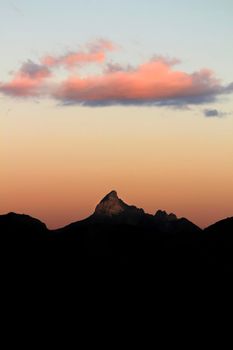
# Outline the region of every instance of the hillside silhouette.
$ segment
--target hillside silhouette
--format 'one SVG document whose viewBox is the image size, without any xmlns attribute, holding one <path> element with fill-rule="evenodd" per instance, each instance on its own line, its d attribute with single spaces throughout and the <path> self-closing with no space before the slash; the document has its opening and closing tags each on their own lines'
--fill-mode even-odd
<svg viewBox="0 0 233 350">
<path fill-rule="evenodd" d="M 225 219 L 214 224 L 203 230 L 185 218 L 177 218 L 175 214 L 168 214 L 160 209 L 153 215 L 145 213 L 143 209 L 129 205 L 120 199 L 115 191 L 111 191 L 100 202 L 91 216 L 85 219 L 56 230 L 50 230 L 40 221 L 29 216 L 12 213 L 0 216 L 1 246 L 10 263 L 13 267 L 31 269 L 37 268 L 52 269 L 58 273 L 58 269 L 68 269 L 70 273 L 81 266 L 85 269 L 112 271 L 113 268 L 123 271 L 129 270 L 133 273 L 152 273 L 162 274 L 167 273 L 171 274 L 182 273 L 214 273 L 218 271 L 233 272 L 233 217 Z"/>
</svg>

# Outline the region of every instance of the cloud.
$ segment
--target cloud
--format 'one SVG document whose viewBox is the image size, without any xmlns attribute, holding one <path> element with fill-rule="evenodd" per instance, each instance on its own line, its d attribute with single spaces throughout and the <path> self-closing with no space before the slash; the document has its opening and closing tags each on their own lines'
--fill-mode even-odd
<svg viewBox="0 0 233 350">
<path fill-rule="evenodd" d="M 55 92 L 54 97 L 66 104 L 79 104 L 92 106 L 123 105 L 169 105 L 182 106 L 190 104 L 200 104 L 209 101 L 214 101 L 219 94 L 226 93 L 226 88 L 221 85 L 218 79 L 216 79 L 212 71 L 206 69 L 190 74 L 177 70 L 173 69 L 174 62 L 171 63 L 161 58 L 158 58 L 143 64 L 132 70 L 121 70 L 119 66 L 101 75 L 82 78 L 78 76 L 72 76 L 62 82 Z"/>
<path fill-rule="evenodd" d="M 49 69 L 43 65 L 37 64 L 30 60 L 26 61 L 28 62 L 23 63 L 19 71 L 15 73 L 13 78 L 10 82 L 6 83 L 0 83 L 0 92 L 7 95 L 19 97 L 37 96 L 39 93 L 39 87 L 41 87 L 45 79 L 51 76 L 51 73 Z"/>
<path fill-rule="evenodd" d="M 132 66 L 128 64 L 127 66 L 123 66 L 123 65 L 117 63 L 109 62 L 108 64 L 107 62 L 105 69 L 104 68 L 104 73 L 109 74 L 107 73 L 112 73 L 121 71 L 125 71 L 127 72 L 135 70 Z"/>
<path fill-rule="evenodd" d="M 219 117 L 219 111 L 215 109 L 207 109 L 205 110 L 204 111 L 204 115 L 207 117 Z"/>
<path fill-rule="evenodd" d="M 224 88 L 224 93 L 232 93 L 233 91 L 233 82 L 231 83 Z"/>
<path fill-rule="evenodd" d="M 17 6 L 15 4 L 13 1 L 9 1 L 9 5 L 11 8 L 12 9 L 18 14 L 22 16 L 23 16 L 23 13 L 21 9 Z"/>
<path fill-rule="evenodd" d="M 210 69 L 202 69 L 196 72 L 188 73 L 178 69 L 179 60 L 156 55 L 150 60 L 136 67 L 129 64 L 122 65 L 107 60 L 106 53 L 117 48 L 111 41 L 100 39 L 88 44 L 81 50 L 66 53 L 60 56 L 46 56 L 38 63 L 29 60 L 23 64 L 10 81 L 5 83 L 0 83 L 0 93 L 11 96 L 24 97 L 32 96 L 37 98 L 46 95 L 64 105 L 106 106 L 115 105 L 133 105 L 137 106 L 146 105 L 151 106 L 155 105 L 182 108 L 187 108 L 191 105 L 215 102 L 219 96 L 233 93 L 233 83 L 226 86 L 222 85 L 220 81 Z M 69 69 L 77 65 L 80 71 L 83 66 L 93 62 L 101 63 L 102 73 L 87 75 L 82 75 Z M 62 82 L 56 67 L 63 66 L 67 71 L 67 76 Z M 220 112 L 213 110 L 205 110 L 204 114 L 208 117 L 220 116 Z"/>
<path fill-rule="evenodd" d="M 214 117 L 221 118 L 225 116 L 231 114 L 229 113 L 223 112 L 216 109 L 205 109 L 203 112 L 205 117 L 212 118 L 216 118 Z"/>
<path fill-rule="evenodd" d="M 50 74 L 50 72 L 48 68 L 43 65 L 37 64 L 30 60 L 26 61 L 28 62 L 23 63 L 20 70 L 20 74 L 23 75 L 30 77 L 32 79 L 41 79 L 48 77 Z"/>
<path fill-rule="evenodd" d="M 106 57 L 106 51 L 112 51 L 115 49 L 115 45 L 111 42 L 103 39 L 99 39 L 86 45 L 86 49 L 77 51 L 72 51 L 60 56 L 53 56 L 49 55 L 42 58 L 42 64 L 49 67 L 61 66 L 72 67 L 78 64 L 85 64 L 93 62 L 101 63 L 105 61 Z"/>
</svg>

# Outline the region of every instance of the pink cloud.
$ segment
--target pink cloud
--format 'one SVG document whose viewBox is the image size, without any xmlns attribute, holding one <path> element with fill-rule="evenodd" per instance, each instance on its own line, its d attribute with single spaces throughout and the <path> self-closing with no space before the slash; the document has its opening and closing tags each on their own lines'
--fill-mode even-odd
<svg viewBox="0 0 233 350">
<path fill-rule="evenodd" d="M 105 58 L 105 53 L 103 52 L 98 52 L 96 53 L 70 53 L 62 57 L 59 57 L 47 56 L 42 59 L 42 63 L 47 66 L 52 67 L 62 65 L 69 66 L 73 66 L 77 64 L 80 64 L 93 62 L 97 62 L 99 63 L 104 62 Z"/>
<path fill-rule="evenodd" d="M 110 71 L 100 76 L 94 76 L 83 78 L 76 76 L 71 76 L 60 85 L 55 93 L 56 98 L 67 103 L 81 103 L 89 105 L 128 104 L 152 104 L 178 100 L 176 101 L 201 99 L 202 97 L 213 95 L 218 92 L 221 88 L 220 82 L 216 79 L 211 71 L 206 69 L 192 74 L 187 73 L 173 69 L 174 62 L 169 62 L 160 58 L 141 65 L 137 69 L 131 70 L 122 70 Z"/>
<path fill-rule="evenodd" d="M 178 60 L 156 56 L 151 60 L 137 67 L 127 64 L 124 66 L 106 60 L 106 53 L 115 49 L 115 47 L 110 41 L 102 40 L 98 40 L 93 43 L 86 45 L 84 50 L 77 52 L 69 53 L 59 57 L 51 56 L 44 57 L 43 62 L 38 64 L 29 60 L 23 64 L 19 70 L 14 75 L 12 80 L 6 83 L 0 83 L 0 92 L 7 95 L 21 97 L 46 95 L 59 101 L 63 104 L 77 104 L 93 106 L 118 105 L 158 105 L 183 106 L 193 104 L 200 104 L 206 102 L 212 102 L 216 100 L 218 96 L 233 92 L 233 82 L 227 86 L 223 86 L 210 69 L 203 69 L 193 73 L 187 73 L 176 68 L 176 65 L 180 63 Z M 56 71 L 54 72 L 52 84 L 47 79 L 51 77 L 53 68 L 62 64 L 67 70 L 70 75 L 70 67 L 76 65 L 88 64 L 92 62 L 104 63 L 102 67 L 102 74 L 82 77 L 82 76 L 72 74 L 62 82 L 56 81 Z"/>
<path fill-rule="evenodd" d="M 48 68 L 37 64 L 29 60 L 23 64 L 18 72 L 16 72 L 13 78 L 10 82 L 6 83 L 0 83 L 0 92 L 9 95 L 20 97 L 25 97 L 38 95 L 38 91 L 39 87 L 43 84 L 44 80 L 52 75 Z"/>
<path fill-rule="evenodd" d="M 106 57 L 106 52 L 114 50 L 116 48 L 112 42 L 102 39 L 101 39 L 87 45 L 85 51 L 70 52 L 58 57 L 49 55 L 44 57 L 42 60 L 42 64 L 49 67 L 53 67 L 61 65 L 68 67 L 72 67 L 78 64 L 85 64 L 93 62 L 101 63 L 105 61 Z"/>
</svg>

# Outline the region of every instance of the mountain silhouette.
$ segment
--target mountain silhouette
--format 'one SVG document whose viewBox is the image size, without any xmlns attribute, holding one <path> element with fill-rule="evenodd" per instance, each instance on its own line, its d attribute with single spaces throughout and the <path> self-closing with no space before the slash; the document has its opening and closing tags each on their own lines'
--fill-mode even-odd
<svg viewBox="0 0 233 350">
<path fill-rule="evenodd" d="M 0 215 L 0 224 L 1 240 L 19 241 L 19 242 L 27 240 L 32 240 L 41 239 L 42 237 L 46 238 L 47 229 L 46 225 L 39 220 L 32 217 L 28 215 L 18 214 L 12 212 L 5 215 Z"/>
<path fill-rule="evenodd" d="M 92 269 L 108 269 L 112 271 L 113 267 L 125 272 L 128 268 L 135 273 L 141 271 L 149 273 L 176 273 L 181 270 L 185 273 L 206 273 L 226 270 L 233 273 L 233 217 L 223 220 L 203 230 L 185 218 L 177 218 L 175 214 L 169 214 L 162 210 L 158 210 L 154 215 L 145 213 L 143 209 L 127 204 L 119 198 L 116 191 L 111 191 L 97 205 L 92 215 L 85 219 L 55 230 L 50 230 L 40 221 L 29 216 L 12 213 L 0 216 L 1 245 L 6 248 L 4 254 L 9 254 L 11 263 L 16 267 L 23 261 L 25 266 L 43 267 L 47 269 L 55 264 L 58 272 L 58 267 L 63 270 L 69 266 L 69 272 L 73 271 L 79 266 L 88 266 Z"/>
</svg>

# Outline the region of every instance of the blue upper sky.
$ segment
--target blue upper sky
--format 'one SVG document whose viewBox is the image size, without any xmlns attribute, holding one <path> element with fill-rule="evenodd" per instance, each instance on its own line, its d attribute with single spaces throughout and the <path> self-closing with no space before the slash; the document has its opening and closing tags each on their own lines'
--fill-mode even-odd
<svg viewBox="0 0 233 350">
<path fill-rule="evenodd" d="M 24 0 L 1 0 L 0 9 L 1 53 L 0 72 L 2 80 L 10 70 L 16 69 L 19 64 L 27 59 L 35 59 L 46 53 L 59 53 L 66 49 L 74 49 L 78 45 L 96 37 L 102 37 L 107 38 L 122 46 L 124 50 L 124 59 L 132 63 L 146 60 L 154 54 L 167 55 L 181 59 L 183 68 L 192 71 L 205 67 L 213 69 L 218 77 L 222 79 L 227 83 L 231 81 L 233 54 L 232 38 L 233 34 L 233 0 L 197 0 L 193 1 L 181 0 L 110 0 L 42 0 L 38 1 Z"/>
</svg>

